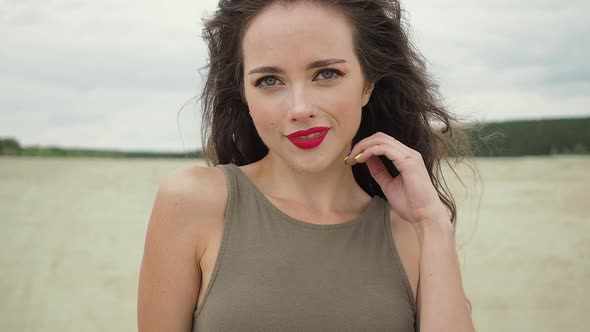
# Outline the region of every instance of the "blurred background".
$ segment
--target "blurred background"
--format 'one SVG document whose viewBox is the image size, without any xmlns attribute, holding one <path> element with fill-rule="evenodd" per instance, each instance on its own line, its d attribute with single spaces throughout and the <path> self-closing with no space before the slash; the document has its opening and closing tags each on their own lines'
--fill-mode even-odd
<svg viewBox="0 0 590 332">
<path fill-rule="evenodd" d="M 0 0 L 0 244 L 0 331 L 136 331 L 137 282 L 147 222 L 158 184 L 166 174 L 178 168 L 204 163 L 200 157 L 200 108 L 196 99 L 202 87 L 202 68 L 206 63 L 206 48 L 200 37 L 202 17 L 213 12 L 217 1 L 172 1 Z M 480 131 L 471 131 L 479 177 L 463 164 L 458 166 L 462 184 L 448 170 L 448 178 L 459 207 L 457 239 L 465 285 L 478 331 L 586 331 L 590 321 L 590 146 L 590 24 L 584 16 L 590 8 L 587 1 L 575 0 L 559 3 L 547 1 L 416 0 L 403 2 L 412 30 L 412 40 L 426 58 L 451 111 L 468 121 L 484 124 Z"/>
</svg>

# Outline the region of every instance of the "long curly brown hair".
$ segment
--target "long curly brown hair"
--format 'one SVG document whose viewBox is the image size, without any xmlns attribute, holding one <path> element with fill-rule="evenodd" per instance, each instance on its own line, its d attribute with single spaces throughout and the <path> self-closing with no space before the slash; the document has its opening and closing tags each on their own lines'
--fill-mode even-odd
<svg viewBox="0 0 590 332">
<path fill-rule="evenodd" d="M 451 223 L 455 224 L 457 216 L 456 205 L 441 171 L 441 162 L 451 155 L 460 158 L 471 154 L 467 136 L 459 127 L 457 117 L 447 110 L 439 94 L 437 85 L 427 73 L 425 60 L 409 40 L 409 25 L 405 22 L 402 8 L 398 1 L 386 0 L 220 0 L 215 14 L 204 22 L 203 37 L 209 48 L 209 61 L 206 82 L 201 97 L 201 103 L 203 111 L 202 132 L 203 145 L 208 163 L 214 165 L 231 163 L 245 165 L 262 159 L 269 150 L 262 141 L 249 115 L 243 94 L 243 71 L 242 38 L 251 20 L 268 6 L 277 3 L 284 5 L 306 2 L 328 6 L 344 13 L 353 27 L 355 52 L 358 58 L 366 81 L 375 83 L 370 101 L 363 109 L 360 127 L 351 144 L 380 131 L 394 137 L 409 147 L 421 153 L 433 184 L 441 200 L 451 214 Z M 385 197 L 382 190 L 372 177 L 365 164 L 353 165 L 353 173 L 357 182 L 368 195 Z M 392 176 L 400 174 L 391 161 L 381 158 Z"/>
</svg>

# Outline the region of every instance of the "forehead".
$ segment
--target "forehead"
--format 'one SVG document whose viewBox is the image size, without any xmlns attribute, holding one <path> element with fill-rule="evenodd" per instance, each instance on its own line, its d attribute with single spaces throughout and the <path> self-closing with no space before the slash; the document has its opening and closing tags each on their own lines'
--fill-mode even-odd
<svg viewBox="0 0 590 332">
<path fill-rule="evenodd" d="M 340 57 L 351 61 L 354 56 L 352 29 L 347 19 L 339 10 L 315 4 L 302 3 L 286 6 L 277 4 L 269 6 L 254 18 L 245 32 L 242 43 L 245 67 L 260 65 L 279 65 L 287 63 L 307 63 L 322 58 Z"/>
</svg>

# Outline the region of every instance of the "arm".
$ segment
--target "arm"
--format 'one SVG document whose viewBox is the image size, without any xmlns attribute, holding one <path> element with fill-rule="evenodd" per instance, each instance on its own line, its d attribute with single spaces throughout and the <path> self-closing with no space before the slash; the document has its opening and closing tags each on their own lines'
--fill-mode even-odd
<svg viewBox="0 0 590 332">
<path fill-rule="evenodd" d="M 418 316 L 419 324 L 421 332 L 440 331 L 475 331 L 471 316 L 471 312 L 463 288 L 458 257 L 455 246 L 453 227 L 448 220 L 442 219 L 437 221 L 424 221 L 414 225 L 418 238 L 420 249 L 420 279 L 418 289 Z"/>
<path fill-rule="evenodd" d="M 201 282 L 200 260 L 206 248 L 208 230 L 211 221 L 217 217 L 218 207 L 223 205 L 217 192 L 205 191 L 201 188 L 208 188 L 216 177 L 211 173 L 218 170 L 190 168 L 176 172 L 163 181 L 157 193 L 147 229 L 144 252 L 139 279 L 138 300 L 138 328 L 139 332 L 158 331 L 191 331 L 193 317 Z M 223 184 L 217 188 L 225 188 Z"/>
<path fill-rule="evenodd" d="M 420 252 L 419 267 L 420 278 L 417 291 L 418 295 L 417 304 L 418 323 L 422 332 L 459 331 L 474 331 L 471 315 L 462 285 L 460 270 L 455 245 L 453 228 L 448 218 L 449 214 L 433 185 L 421 154 L 392 137 L 382 133 L 377 133 L 360 141 L 354 146 L 345 162 L 350 165 L 358 163 L 366 163 L 372 176 L 379 185 L 394 211 L 404 220 L 413 226 L 417 235 L 418 248 Z M 383 156 L 391 161 L 400 173 L 394 177 L 389 173 L 378 156 Z"/>
</svg>

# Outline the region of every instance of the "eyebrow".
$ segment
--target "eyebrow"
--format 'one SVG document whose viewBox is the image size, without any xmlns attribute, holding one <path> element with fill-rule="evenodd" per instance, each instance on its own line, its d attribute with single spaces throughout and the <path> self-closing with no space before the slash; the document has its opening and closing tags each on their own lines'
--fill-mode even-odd
<svg viewBox="0 0 590 332">
<path fill-rule="evenodd" d="M 317 60 L 312 62 L 307 65 L 306 70 L 328 66 L 333 64 L 342 63 L 346 63 L 346 60 L 342 59 L 323 59 L 321 60 Z M 248 75 L 259 73 L 282 74 L 286 72 L 279 67 L 273 66 L 262 66 L 253 69 L 248 72 Z"/>
</svg>

